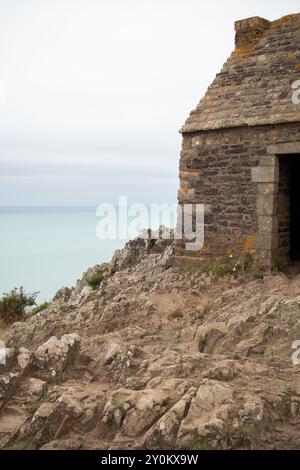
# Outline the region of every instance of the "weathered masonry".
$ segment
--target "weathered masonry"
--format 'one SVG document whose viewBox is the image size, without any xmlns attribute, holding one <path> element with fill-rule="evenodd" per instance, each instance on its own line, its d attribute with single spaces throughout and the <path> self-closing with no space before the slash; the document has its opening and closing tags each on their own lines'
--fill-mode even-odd
<svg viewBox="0 0 300 470">
<path fill-rule="evenodd" d="M 238 255 L 249 250 L 265 267 L 270 267 L 277 261 L 300 260 L 300 108 L 295 91 L 300 84 L 300 49 L 300 14 L 294 14 L 272 22 L 256 17 L 235 22 L 236 48 L 194 111 L 190 114 L 181 131 L 183 138 L 180 166 L 180 180 L 179 203 L 204 204 L 205 214 L 205 246 L 199 251 L 186 251 L 184 242 L 178 242 L 176 252 L 178 257 L 225 256 L 229 253 Z"/>
</svg>

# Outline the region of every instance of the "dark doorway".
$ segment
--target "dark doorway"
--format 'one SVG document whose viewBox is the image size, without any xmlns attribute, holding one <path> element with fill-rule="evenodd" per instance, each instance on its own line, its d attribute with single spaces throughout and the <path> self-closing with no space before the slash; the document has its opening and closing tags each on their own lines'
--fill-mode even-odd
<svg viewBox="0 0 300 470">
<path fill-rule="evenodd" d="M 281 258 L 293 261 L 300 261 L 300 155 L 296 154 L 291 155 L 284 155 L 279 157 L 279 182 L 278 205 L 278 225 L 279 231 L 278 236 L 279 253 L 281 254 Z"/>
<path fill-rule="evenodd" d="M 300 159 L 300 155 L 294 155 L 290 157 L 290 218 L 290 259 L 300 261 Z"/>
</svg>

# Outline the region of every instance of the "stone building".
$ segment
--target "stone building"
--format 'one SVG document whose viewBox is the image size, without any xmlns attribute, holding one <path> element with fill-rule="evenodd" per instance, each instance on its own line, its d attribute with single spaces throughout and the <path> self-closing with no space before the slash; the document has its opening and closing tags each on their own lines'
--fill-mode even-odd
<svg viewBox="0 0 300 470">
<path fill-rule="evenodd" d="M 179 203 L 204 204 L 205 244 L 200 251 L 187 251 L 183 242 L 178 242 L 176 250 L 177 258 L 234 255 L 249 251 L 259 260 L 260 264 L 269 267 L 278 261 L 300 260 L 300 103 L 300 14 L 293 14 L 272 22 L 256 17 L 235 22 L 235 49 L 196 108 L 190 115 L 181 130 L 183 138 L 180 162 L 180 178 Z"/>
</svg>

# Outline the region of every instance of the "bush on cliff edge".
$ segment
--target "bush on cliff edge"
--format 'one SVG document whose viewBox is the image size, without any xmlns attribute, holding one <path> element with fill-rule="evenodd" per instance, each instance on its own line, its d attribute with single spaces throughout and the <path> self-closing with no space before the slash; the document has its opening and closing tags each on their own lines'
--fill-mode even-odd
<svg viewBox="0 0 300 470">
<path fill-rule="evenodd" d="M 0 319 L 5 323 L 11 323 L 15 321 L 21 320 L 25 317 L 26 313 L 26 308 L 37 304 L 36 303 L 37 292 L 29 294 L 25 293 L 23 287 L 15 288 L 9 292 L 4 294 L 0 300 Z"/>
</svg>

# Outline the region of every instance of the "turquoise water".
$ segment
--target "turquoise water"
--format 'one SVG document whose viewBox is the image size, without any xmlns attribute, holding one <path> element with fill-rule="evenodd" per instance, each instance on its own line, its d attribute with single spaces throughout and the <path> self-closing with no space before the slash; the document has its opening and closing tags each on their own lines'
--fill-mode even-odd
<svg viewBox="0 0 300 470">
<path fill-rule="evenodd" d="M 96 235 L 96 227 L 99 220 L 96 216 L 96 208 L 0 208 L 0 295 L 16 287 L 23 286 L 27 292 L 39 291 L 38 301 L 41 302 L 52 298 L 58 289 L 64 286 L 72 286 L 88 267 L 110 260 L 115 250 L 125 244 L 125 240 L 99 240 Z"/>
</svg>

